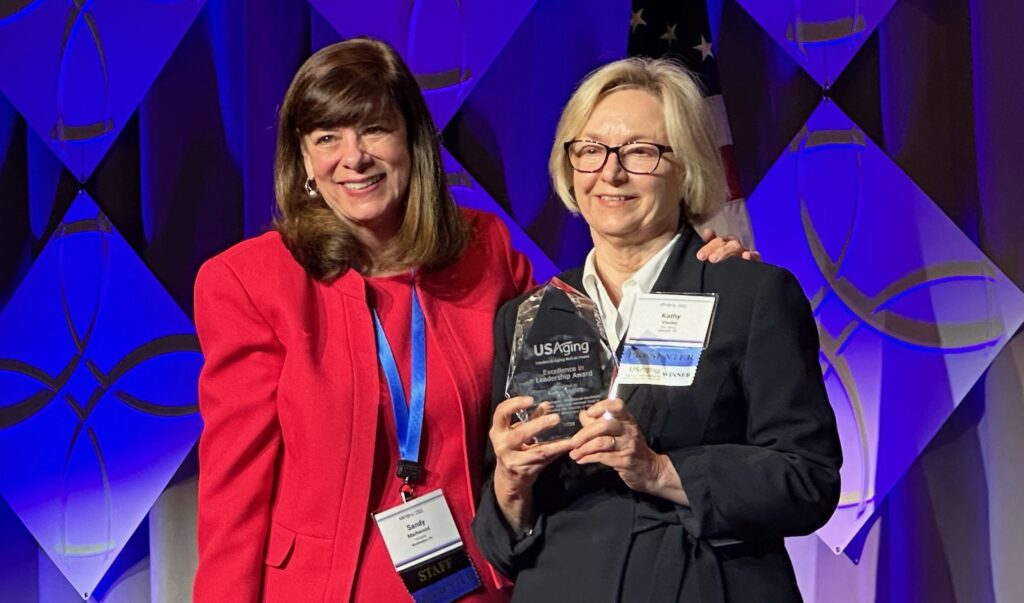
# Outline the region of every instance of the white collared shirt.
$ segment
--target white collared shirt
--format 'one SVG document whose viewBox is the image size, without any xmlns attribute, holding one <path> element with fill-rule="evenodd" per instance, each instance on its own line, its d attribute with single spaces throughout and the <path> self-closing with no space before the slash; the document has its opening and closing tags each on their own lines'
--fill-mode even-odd
<svg viewBox="0 0 1024 603">
<path fill-rule="evenodd" d="M 622 285 L 622 294 L 618 308 L 612 301 L 596 270 L 594 248 L 589 253 L 585 262 L 583 276 L 583 285 L 587 294 L 597 305 L 612 350 L 616 350 L 628 327 L 630 316 L 638 295 L 642 293 L 650 293 L 657 279 L 665 265 L 672 251 L 679 242 L 681 235 L 677 233 L 670 241 L 629 278 Z"/>
</svg>

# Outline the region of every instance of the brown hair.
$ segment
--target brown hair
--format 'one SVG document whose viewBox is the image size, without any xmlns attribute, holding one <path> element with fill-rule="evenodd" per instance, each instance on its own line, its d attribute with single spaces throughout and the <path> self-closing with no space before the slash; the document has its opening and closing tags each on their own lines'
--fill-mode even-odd
<svg viewBox="0 0 1024 603">
<path fill-rule="evenodd" d="M 441 159 L 436 130 L 414 76 L 399 56 L 387 43 L 367 38 L 355 38 L 320 49 L 300 67 L 290 85 L 280 108 L 275 159 L 275 192 L 278 211 L 273 224 L 294 258 L 312 278 L 330 283 L 349 269 L 369 265 L 363 246 L 319 195 L 311 196 L 304 190 L 306 175 L 301 152 L 301 137 L 317 129 L 351 125 L 395 113 L 405 120 L 411 159 L 410 180 L 405 201 L 402 223 L 381 258 L 374 258 L 378 266 L 396 270 L 421 267 L 434 268 L 450 263 L 461 255 L 469 238 L 468 227 L 450 194 Z"/>
<path fill-rule="evenodd" d="M 712 120 L 698 81 L 683 67 L 670 59 L 654 59 L 633 57 L 616 61 L 596 69 L 581 82 L 562 112 L 549 158 L 549 170 L 556 193 L 572 213 L 580 213 L 571 191 L 572 171 L 563 147 L 564 143 L 578 136 L 598 103 L 613 92 L 630 89 L 648 91 L 659 101 L 665 121 L 668 142 L 681 164 L 679 191 L 683 212 L 688 220 L 698 222 L 708 218 L 727 200 L 728 189 L 719 146 L 715 140 Z"/>
</svg>

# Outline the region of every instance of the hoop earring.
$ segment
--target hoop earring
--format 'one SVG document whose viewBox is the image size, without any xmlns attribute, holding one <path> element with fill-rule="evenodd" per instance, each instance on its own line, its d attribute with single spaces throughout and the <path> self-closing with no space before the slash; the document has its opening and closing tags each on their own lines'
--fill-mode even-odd
<svg viewBox="0 0 1024 603">
<path fill-rule="evenodd" d="M 308 196 L 314 198 L 318 196 L 318 191 L 313 183 L 316 182 L 312 179 L 307 179 L 304 185 L 304 189 Z"/>
</svg>

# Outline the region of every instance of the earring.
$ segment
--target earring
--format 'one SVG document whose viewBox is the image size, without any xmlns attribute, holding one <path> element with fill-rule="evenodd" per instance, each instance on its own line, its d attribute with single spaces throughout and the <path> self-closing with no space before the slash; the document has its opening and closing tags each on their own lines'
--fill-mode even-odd
<svg viewBox="0 0 1024 603">
<path fill-rule="evenodd" d="M 313 179 L 307 179 L 304 185 L 304 189 L 308 196 L 314 198 L 318 195 L 318 191 L 315 186 Z"/>
</svg>

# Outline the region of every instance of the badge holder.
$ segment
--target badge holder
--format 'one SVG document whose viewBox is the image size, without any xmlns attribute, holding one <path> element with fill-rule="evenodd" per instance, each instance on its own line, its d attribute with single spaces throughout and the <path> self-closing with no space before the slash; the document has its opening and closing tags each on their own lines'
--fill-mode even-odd
<svg viewBox="0 0 1024 603">
<path fill-rule="evenodd" d="M 651 293 L 638 296 L 630 317 L 629 329 L 623 342 L 620 362 L 609 397 L 616 397 L 619 385 L 692 386 L 701 357 L 707 346 L 717 307 L 717 294 L 695 294 Z"/>
<path fill-rule="evenodd" d="M 412 356 L 411 401 L 407 406 L 402 381 L 393 355 L 377 313 L 373 311 L 378 357 L 386 377 L 399 443 L 399 458 L 396 474 L 402 481 L 401 490 L 402 504 L 372 515 L 379 529 L 395 568 L 412 598 L 417 603 L 444 603 L 453 601 L 478 589 L 482 583 L 470 560 L 449 507 L 441 490 L 435 490 L 418 497 L 414 486 L 423 483 L 424 469 L 419 460 L 426 387 L 425 320 L 413 285 L 411 323 Z"/>
</svg>

